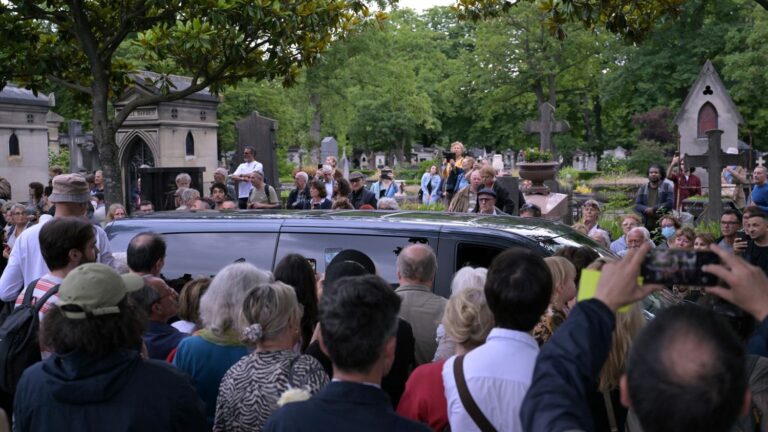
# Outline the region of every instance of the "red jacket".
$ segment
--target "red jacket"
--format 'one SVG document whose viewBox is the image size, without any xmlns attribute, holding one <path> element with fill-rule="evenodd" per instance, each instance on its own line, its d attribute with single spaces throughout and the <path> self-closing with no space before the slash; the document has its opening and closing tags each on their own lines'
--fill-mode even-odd
<svg viewBox="0 0 768 432">
<path fill-rule="evenodd" d="M 442 370 L 445 360 L 424 364 L 416 368 L 410 376 L 406 384 L 405 390 L 398 404 L 397 413 L 406 418 L 427 424 L 433 431 L 443 431 L 448 424 L 447 403 L 445 397 L 442 376 Z"/>
<path fill-rule="evenodd" d="M 680 210 L 683 201 L 691 196 L 697 195 L 701 195 L 701 180 L 695 175 L 691 173 L 687 180 L 683 173 L 674 173 L 669 176 L 669 179 L 675 184 L 674 197 L 674 207 L 676 210 Z"/>
</svg>

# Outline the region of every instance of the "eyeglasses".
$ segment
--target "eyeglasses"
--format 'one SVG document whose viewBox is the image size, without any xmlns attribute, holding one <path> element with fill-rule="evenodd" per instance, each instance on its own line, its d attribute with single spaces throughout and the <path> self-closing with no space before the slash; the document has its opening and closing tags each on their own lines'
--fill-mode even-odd
<svg viewBox="0 0 768 432">
<path fill-rule="evenodd" d="M 479 198 L 478 201 L 480 202 L 484 202 L 494 200 L 491 198 Z"/>
<path fill-rule="evenodd" d="M 355 178 L 357 179 L 351 179 L 349 180 L 351 184 L 352 183 L 356 183 L 362 180 L 359 178 Z"/>
<path fill-rule="evenodd" d="M 721 221 L 720 224 L 725 225 L 739 225 L 739 222 L 737 221 Z"/>
</svg>

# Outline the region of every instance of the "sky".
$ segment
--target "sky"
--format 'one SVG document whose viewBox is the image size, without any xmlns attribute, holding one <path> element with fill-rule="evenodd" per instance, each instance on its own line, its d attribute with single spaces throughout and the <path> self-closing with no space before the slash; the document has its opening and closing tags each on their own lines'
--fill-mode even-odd
<svg viewBox="0 0 768 432">
<path fill-rule="evenodd" d="M 454 3 L 454 0 L 399 0 L 398 4 L 402 8 L 411 8 L 419 12 L 426 10 L 434 6 L 448 6 Z"/>
</svg>

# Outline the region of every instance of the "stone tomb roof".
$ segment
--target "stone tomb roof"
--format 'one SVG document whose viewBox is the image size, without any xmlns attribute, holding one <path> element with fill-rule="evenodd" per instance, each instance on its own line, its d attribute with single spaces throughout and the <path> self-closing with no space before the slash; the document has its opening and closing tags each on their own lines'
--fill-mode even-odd
<svg viewBox="0 0 768 432">
<path fill-rule="evenodd" d="M 18 87 L 14 84 L 8 83 L 0 92 L 0 103 L 18 105 L 25 105 L 45 107 L 50 107 L 50 100 L 48 96 L 42 93 L 38 93 L 37 96 L 30 90 Z"/>
</svg>

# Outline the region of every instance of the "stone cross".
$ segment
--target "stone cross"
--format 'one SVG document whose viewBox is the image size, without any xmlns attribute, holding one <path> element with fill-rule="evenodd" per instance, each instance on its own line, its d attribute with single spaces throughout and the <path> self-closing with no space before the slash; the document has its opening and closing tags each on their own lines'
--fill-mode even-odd
<svg viewBox="0 0 768 432">
<path fill-rule="evenodd" d="M 756 160 L 756 163 L 760 166 L 764 166 L 765 162 L 762 155 Z"/>
<path fill-rule="evenodd" d="M 734 165 L 743 167 L 747 165 L 746 155 L 735 155 L 723 153 L 721 149 L 721 136 L 724 131 L 717 129 L 707 130 L 708 142 L 708 150 L 706 154 L 693 156 L 685 154 L 684 161 L 686 167 L 705 167 L 708 171 L 708 178 L 709 200 L 706 217 L 711 221 L 719 221 L 722 213 L 721 184 L 720 173 L 724 167 Z"/>
<path fill-rule="evenodd" d="M 555 153 L 555 149 L 552 140 L 552 134 L 568 132 L 570 128 L 568 121 L 555 120 L 555 109 L 549 102 L 544 102 L 539 107 L 540 119 L 535 121 L 531 120 L 527 121 L 524 127 L 525 132 L 531 134 L 538 133 L 540 141 L 540 150 Z"/>
</svg>

